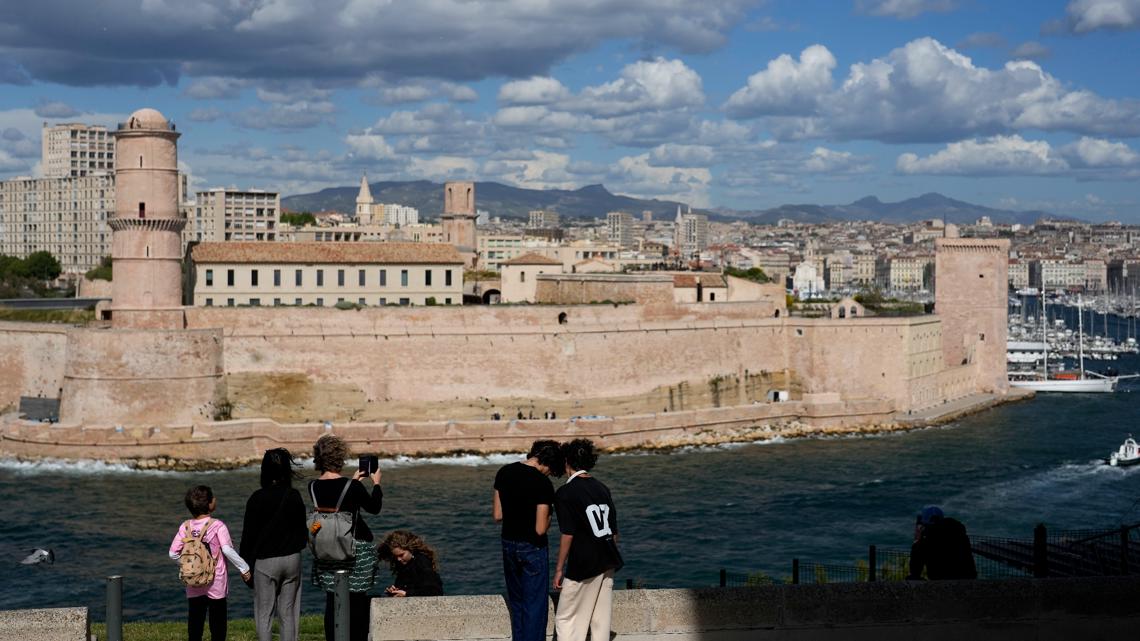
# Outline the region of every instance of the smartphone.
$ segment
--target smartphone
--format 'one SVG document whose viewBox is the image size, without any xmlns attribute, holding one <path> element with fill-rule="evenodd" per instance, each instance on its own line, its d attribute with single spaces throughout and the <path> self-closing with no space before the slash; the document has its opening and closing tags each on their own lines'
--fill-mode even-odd
<svg viewBox="0 0 1140 641">
<path fill-rule="evenodd" d="M 359 465 L 358 469 L 366 475 L 370 475 L 374 473 L 378 470 L 379 464 L 378 456 L 374 455 L 365 455 L 359 457 Z"/>
</svg>

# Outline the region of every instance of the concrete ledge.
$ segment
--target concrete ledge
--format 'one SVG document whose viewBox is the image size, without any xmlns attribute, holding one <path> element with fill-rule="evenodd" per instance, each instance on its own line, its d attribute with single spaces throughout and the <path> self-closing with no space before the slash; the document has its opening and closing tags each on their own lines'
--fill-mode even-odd
<svg viewBox="0 0 1140 641">
<path fill-rule="evenodd" d="M 89 637 L 89 621 L 88 608 L 78 608 L 31 609 L 23 610 L 0 610 L 0 641 L 87 641 Z"/>
<path fill-rule="evenodd" d="M 924 639 L 1019 640 L 1134 638 L 1140 622 L 1140 577 L 1110 577 L 1106 578 L 948 582 L 893 582 L 683 590 L 620 590 L 615 592 L 612 629 L 619 641 L 742 641 L 756 639 L 864 639 L 912 641 L 918 635 Z M 470 596 L 402 599 L 374 599 L 372 606 L 372 641 L 419 640 L 497 640 L 510 638 L 509 617 L 503 596 Z"/>
</svg>

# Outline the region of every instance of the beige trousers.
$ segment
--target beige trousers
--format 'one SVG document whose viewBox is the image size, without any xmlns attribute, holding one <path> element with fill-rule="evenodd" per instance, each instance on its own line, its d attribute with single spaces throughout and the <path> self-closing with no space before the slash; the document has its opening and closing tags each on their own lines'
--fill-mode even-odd
<svg viewBox="0 0 1140 641">
<path fill-rule="evenodd" d="M 585 641 L 588 630 L 592 641 L 610 641 L 613 582 L 614 571 L 610 570 L 580 582 L 564 578 L 557 608 L 555 626 L 558 641 Z"/>
</svg>

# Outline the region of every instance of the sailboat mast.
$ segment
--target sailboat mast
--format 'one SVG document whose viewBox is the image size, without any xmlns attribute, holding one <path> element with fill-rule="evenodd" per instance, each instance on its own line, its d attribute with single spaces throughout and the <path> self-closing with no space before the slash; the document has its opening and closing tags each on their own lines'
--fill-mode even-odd
<svg viewBox="0 0 1140 641">
<path fill-rule="evenodd" d="M 1048 356 L 1049 348 L 1047 331 L 1046 326 L 1045 299 L 1044 292 L 1044 288 L 1042 288 L 1039 300 L 1043 343 L 1043 379 L 1048 380 Z"/>
<path fill-rule="evenodd" d="M 1080 377 L 1083 381 L 1085 377 L 1084 361 L 1083 358 L 1083 318 L 1082 299 L 1080 294 L 1078 294 L 1077 304 L 1078 314 L 1078 354 Z"/>
</svg>

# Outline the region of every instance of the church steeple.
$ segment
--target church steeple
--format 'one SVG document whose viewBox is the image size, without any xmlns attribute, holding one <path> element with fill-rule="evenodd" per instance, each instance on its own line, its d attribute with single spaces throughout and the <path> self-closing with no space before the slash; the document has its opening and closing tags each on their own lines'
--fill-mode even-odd
<svg viewBox="0 0 1140 641">
<path fill-rule="evenodd" d="M 359 193 L 356 199 L 356 219 L 359 224 L 370 224 L 372 220 L 372 210 L 373 200 L 367 180 L 366 174 L 362 174 Z"/>
</svg>

